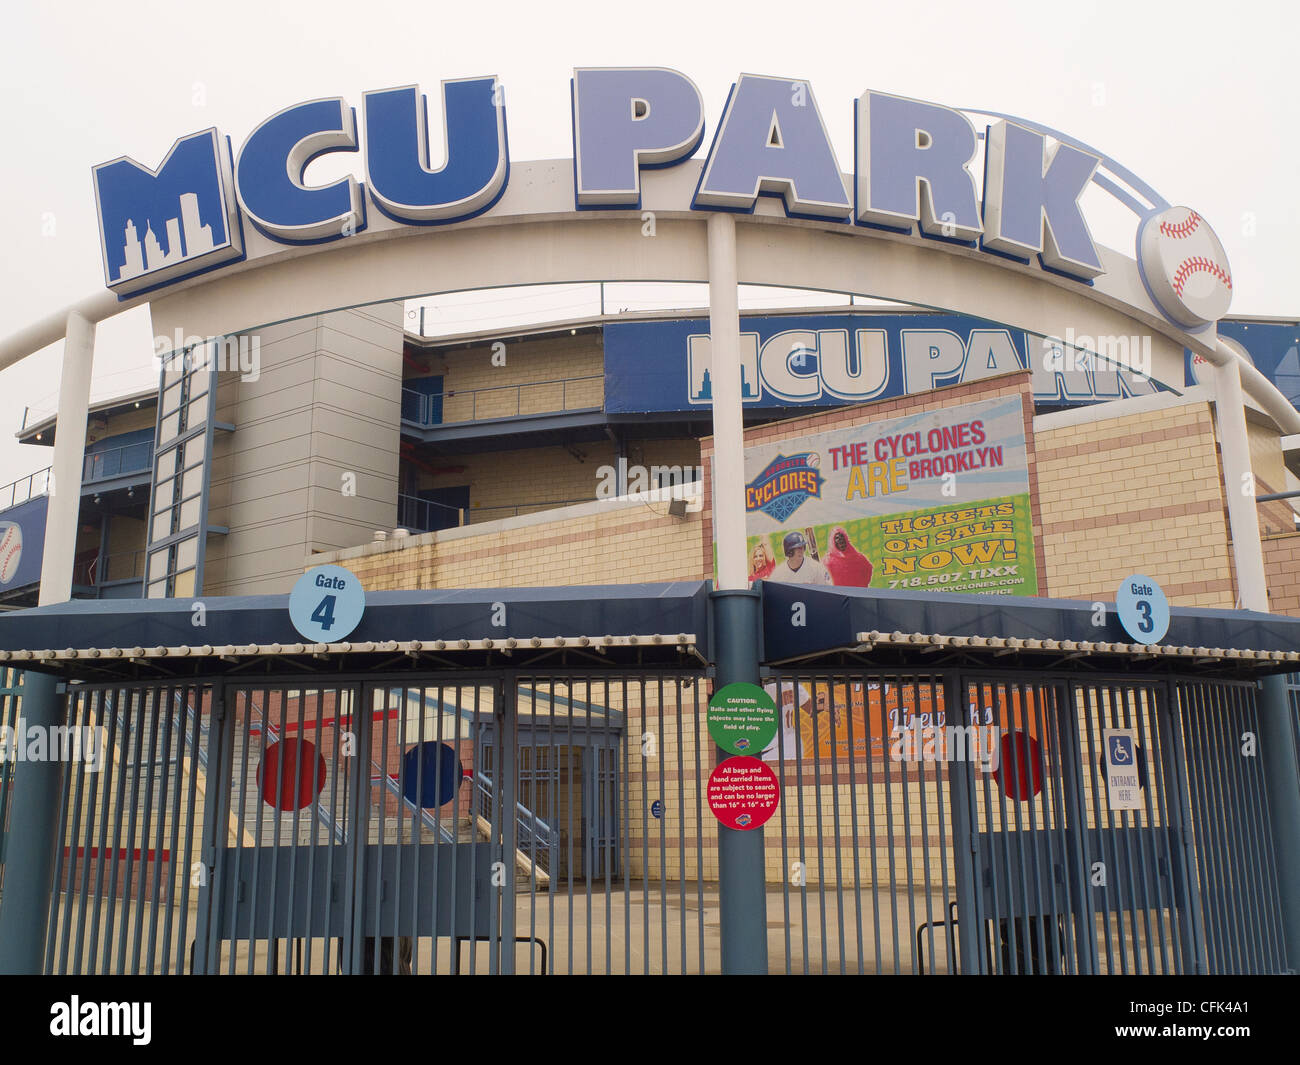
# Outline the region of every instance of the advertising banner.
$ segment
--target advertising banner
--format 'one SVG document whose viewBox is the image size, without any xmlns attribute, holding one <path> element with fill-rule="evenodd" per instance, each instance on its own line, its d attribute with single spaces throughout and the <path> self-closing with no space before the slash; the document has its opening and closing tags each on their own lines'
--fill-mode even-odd
<svg viewBox="0 0 1300 1065">
<path fill-rule="evenodd" d="M 969 700 L 964 717 L 947 711 L 941 678 L 906 683 L 876 682 L 827 683 L 769 682 L 764 688 L 778 704 L 780 735 L 761 751 L 762 760 L 806 761 L 826 766 L 871 758 L 901 761 L 947 761 L 965 756 L 970 760 L 998 764 L 1003 737 L 1014 730 L 1036 740 L 1039 718 L 1043 713 L 1034 689 L 1017 689 L 987 684 L 968 692 Z M 954 731 L 954 727 L 965 727 L 964 733 Z"/>
<path fill-rule="evenodd" d="M 1023 417 L 1020 396 L 1009 396 L 745 449 L 747 558 L 750 579 L 826 585 L 1032 596 L 1038 594 Z"/>
</svg>

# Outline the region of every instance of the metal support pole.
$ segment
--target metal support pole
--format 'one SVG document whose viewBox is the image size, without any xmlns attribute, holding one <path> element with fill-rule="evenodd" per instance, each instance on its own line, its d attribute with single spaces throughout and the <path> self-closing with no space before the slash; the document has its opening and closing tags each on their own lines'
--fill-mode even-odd
<svg viewBox="0 0 1300 1065">
<path fill-rule="evenodd" d="M 39 975 L 43 972 L 47 925 L 54 891 L 53 870 L 60 835 L 58 820 L 63 763 L 52 759 L 44 761 L 23 761 L 16 766 L 11 782 L 12 793 L 3 895 L 0 899 L 0 975 Z M 57 692 L 57 677 L 28 671 L 24 674 L 20 723 L 23 732 L 34 727 L 44 730 L 62 724 L 64 698 Z"/>
<path fill-rule="evenodd" d="M 758 595 L 748 588 L 744 494 L 743 413 L 741 386 L 739 307 L 735 220 L 730 214 L 716 213 L 707 222 L 713 431 L 714 437 L 712 502 L 718 564 L 717 589 L 711 597 L 718 688 L 734 682 L 757 683 L 761 632 Z M 766 894 L 762 830 L 742 831 L 719 826 L 719 872 L 722 972 L 727 973 L 763 974 L 767 973 Z"/>
<path fill-rule="evenodd" d="M 1238 589 L 1239 605 L 1244 609 L 1268 611 L 1267 588 L 1246 425 L 1239 362 L 1236 358 L 1215 369 L 1216 394 L 1215 406 L 1223 470 L 1224 486 Z"/>
<path fill-rule="evenodd" d="M 1297 747 L 1294 729 L 1294 716 L 1284 675 L 1273 675 L 1260 680 L 1258 750 L 1263 762 L 1265 789 L 1269 804 L 1273 847 L 1275 853 L 1287 969 L 1300 973 L 1300 766 L 1297 762 Z"/>
<path fill-rule="evenodd" d="M 973 810 L 974 781 L 971 763 L 957 759 L 949 764 L 949 788 L 954 868 L 954 890 L 957 897 L 957 932 L 959 947 L 959 972 L 963 974 L 977 974 L 983 971 L 980 944 L 984 924 L 977 900 L 976 844 L 974 836 L 975 820 Z M 963 696 L 960 679 L 955 672 L 944 676 L 944 701 L 954 720 L 960 723 L 965 719 L 967 701 Z"/>
<path fill-rule="evenodd" d="M 51 473 L 53 480 L 48 507 L 39 598 L 40 605 L 65 602 L 71 599 L 73 571 L 83 470 L 95 333 L 95 324 L 77 312 L 70 312 L 67 318 L 53 463 Z"/>
<path fill-rule="evenodd" d="M 747 831 L 731 829 L 719 824 L 719 879 L 721 954 L 722 969 L 724 974 L 766 974 L 768 970 L 766 897 L 763 828 Z M 757 590 L 721 590 L 710 594 L 716 655 L 716 687 L 738 682 L 757 683 L 761 634 L 759 620 L 760 599 Z M 715 747 L 716 762 L 727 756 Z"/>
</svg>

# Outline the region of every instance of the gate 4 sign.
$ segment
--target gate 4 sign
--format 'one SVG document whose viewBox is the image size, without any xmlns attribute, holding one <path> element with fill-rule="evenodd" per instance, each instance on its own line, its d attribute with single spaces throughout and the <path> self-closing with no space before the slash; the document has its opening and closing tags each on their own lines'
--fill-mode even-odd
<svg viewBox="0 0 1300 1065">
<path fill-rule="evenodd" d="M 365 608 L 365 593 L 358 577 L 344 568 L 332 564 L 311 569 L 298 579 L 290 595 L 289 606 L 291 622 L 300 635 L 314 643 L 334 643 L 345 639 L 359 624 Z"/>
<path fill-rule="evenodd" d="M 707 793 L 710 809 L 718 820 L 726 827 L 739 830 L 751 830 L 759 828 L 769 820 L 776 809 L 779 799 L 779 782 L 773 770 L 759 759 L 748 756 L 735 756 L 725 760 L 714 769 L 709 778 Z"/>
<path fill-rule="evenodd" d="M 1128 810 L 1141 809 L 1143 805 L 1138 760 L 1138 750 L 1134 729 L 1103 729 L 1108 805 L 1111 810 Z"/>
</svg>

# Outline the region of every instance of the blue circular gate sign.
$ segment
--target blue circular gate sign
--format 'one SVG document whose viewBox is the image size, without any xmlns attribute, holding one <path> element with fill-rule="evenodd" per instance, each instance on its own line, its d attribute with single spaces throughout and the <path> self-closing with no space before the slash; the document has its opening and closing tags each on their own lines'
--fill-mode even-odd
<svg viewBox="0 0 1300 1065">
<path fill-rule="evenodd" d="M 1134 641 L 1146 645 L 1158 643 L 1167 633 L 1170 620 L 1170 611 L 1166 596 L 1155 581 L 1143 575 L 1132 575 L 1122 582 L 1117 593 L 1116 608 L 1122 626 Z"/>
<path fill-rule="evenodd" d="M 344 640 L 359 624 L 365 608 L 365 594 L 360 579 L 348 570 L 337 565 L 324 565 L 310 570 L 298 579 L 290 595 L 289 606 L 291 622 L 299 634 L 313 643 L 332 643 Z"/>
</svg>

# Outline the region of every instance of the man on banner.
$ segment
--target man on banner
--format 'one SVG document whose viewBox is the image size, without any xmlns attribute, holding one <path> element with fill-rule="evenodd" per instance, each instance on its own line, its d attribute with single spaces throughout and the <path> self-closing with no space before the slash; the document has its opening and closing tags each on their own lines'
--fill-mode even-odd
<svg viewBox="0 0 1300 1065">
<path fill-rule="evenodd" d="M 786 535 L 783 541 L 783 551 L 786 559 L 772 571 L 770 579 L 777 582 L 830 586 L 834 583 L 829 572 L 821 562 L 807 556 L 807 543 L 802 532 L 795 531 Z"/>
</svg>

